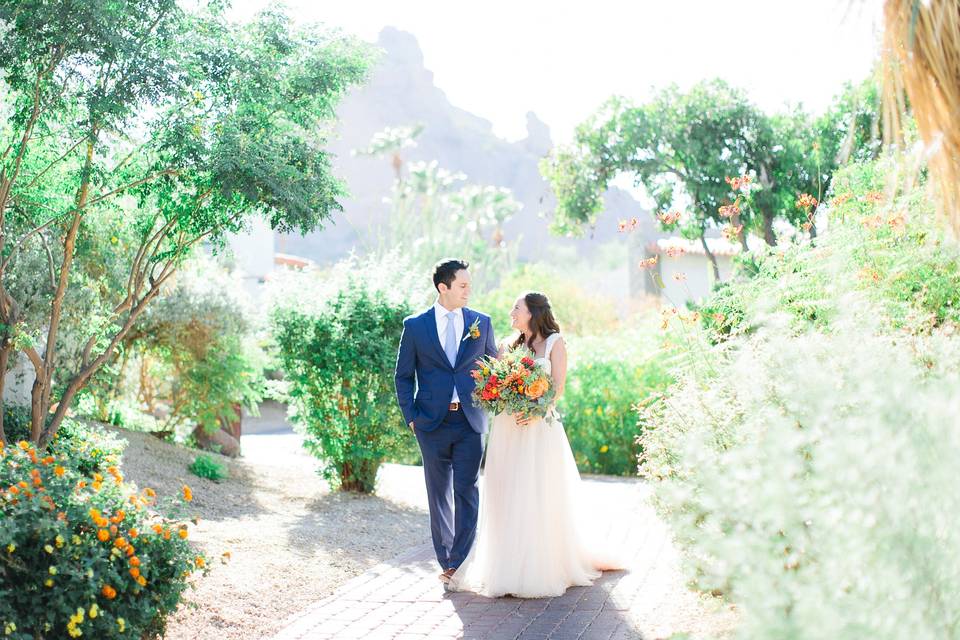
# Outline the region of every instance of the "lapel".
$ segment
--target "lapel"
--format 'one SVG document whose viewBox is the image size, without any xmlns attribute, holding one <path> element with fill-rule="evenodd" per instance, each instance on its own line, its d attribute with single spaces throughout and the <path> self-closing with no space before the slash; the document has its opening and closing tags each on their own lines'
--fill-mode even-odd
<svg viewBox="0 0 960 640">
<path fill-rule="evenodd" d="M 456 365 L 459 366 L 466 353 L 471 345 L 472 339 L 467 339 L 469 329 L 472 324 L 477 318 L 477 314 L 464 306 L 463 310 L 464 328 L 462 336 L 461 335 L 456 361 Z"/>
<path fill-rule="evenodd" d="M 435 310 L 432 305 L 424 315 L 424 326 L 428 333 L 427 340 L 433 345 L 437 356 L 447 367 L 452 369 L 449 364 L 449 361 L 439 339 Z"/>
</svg>

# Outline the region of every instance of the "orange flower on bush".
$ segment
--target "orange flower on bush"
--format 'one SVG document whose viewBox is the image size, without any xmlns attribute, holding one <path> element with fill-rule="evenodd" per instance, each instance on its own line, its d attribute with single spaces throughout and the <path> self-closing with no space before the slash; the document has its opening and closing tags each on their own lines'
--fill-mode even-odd
<svg viewBox="0 0 960 640">
<path fill-rule="evenodd" d="M 108 531 L 104 529 L 99 529 L 97 535 L 98 539 L 102 542 L 104 542 L 110 539 L 110 535 Z"/>
<path fill-rule="evenodd" d="M 193 498 L 192 491 L 188 485 L 184 485 L 182 489 L 183 495 L 183 499 L 188 502 L 192 501 Z"/>
<path fill-rule="evenodd" d="M 62 466 L 57 465 L 54 469 L 54 474 L 58 477 L 63 477 L 65 474 L 65 468 Z"/>
<path fill-rule="evenodd" d="M 110 601 L 116 597 L 117 593 L 115 589 L 109 585 L 104 585 L 101 590 L 102 595 Z"/>
</svg>

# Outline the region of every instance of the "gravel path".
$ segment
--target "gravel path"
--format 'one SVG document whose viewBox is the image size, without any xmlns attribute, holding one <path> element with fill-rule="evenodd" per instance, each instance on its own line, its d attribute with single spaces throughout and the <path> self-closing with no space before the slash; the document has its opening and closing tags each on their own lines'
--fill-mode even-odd
<svg viewBox="0 0 960 640">
<path fill-rule="evenodd" d="M 408 499 L 397 499 L 395 495 L 409 493 L 403 486 L 416 480 L 416 476 L 400 466 L 400 482 L 393 482 L 390 468 L 383 470 L 391 489 L 376 497 L 333 493 L 315 472 L 316 462 L 301 449 L 299 438 L 292 434 L 253 435 L 243 437 L 244 457 L 240 462 L 220 458 L 230 469 L 230 478 L 218 484 L 196 477 L 186 470 L 196 452 L 163 443 L 147 434 L 120 432 L 130 443 L 124 456 L 125 478 L 164 495 L 177 495 L 183 483 L 193 487 L 193 505 L 200 524 L 191 527 L 191 537 L 213 560 L 211 574 L 197 581 L 197 588 L 187 593 L 187 602 L 169 622 L 166 640 L 224 640 L 257 639 L 273 635 L 287 616 L 326 596 L 349 579 L 429 538 L 427 514 Z M 215 561 L 227 551 L 231 555 L 227 563 Z"/>
<path fill-rule="evenodd" d="M 429 542 L 429 527 L 421 468 L 386 464 L 382 470 L 376 497 L 333 493 L 315 471 L 317 462 L 300 447 L 300 438 L 287 429 L 270 425 L 270 415 L 253 424 L 243 439 L 243 459 L 234 460 L 218 457 L 230 470 L 230 477 L 218 484 L 192 475 L 186 469 L 197 452 L 164 443 L 146 434 L 119 431 L 130 443 L 123 458 L 125 478 L 164 495 L 177 495 L 183 483 L 193 487 L 193 506 L 199 522 L 191 527 L 191 537 L 212 559 L 210 575 L 198 580 L 183 606 L 169 621 L 166 640 L 243 640 L 269 638 L 321 602 L 336 598 L 340 588 L 396 564 L 397 558 Z M 679 568 L 679 560 L 666 528 L 649 505 L 649 486 L 635 479 L 585 478 L 592 503 L 609 507 L 603 510 L 615 520 L 619 508 L 630 506 L 633 525 L 621 532 L 634 538 L 624 542 L 650 553 L 647 572 L 626 574 L 626 580 L 642 605 L 626 614 L 631 627 L 642 631 L 644 638 L 664 638 L 683 631 L 699 638 L 723 635 L 734 627 L 737 616 L 722 603 L 688 590 Z M 429 557 L 420 562 L 430 588 L 436 587 Z M 230 560 L 217 562 L 227 552 Z"/>
</svg>

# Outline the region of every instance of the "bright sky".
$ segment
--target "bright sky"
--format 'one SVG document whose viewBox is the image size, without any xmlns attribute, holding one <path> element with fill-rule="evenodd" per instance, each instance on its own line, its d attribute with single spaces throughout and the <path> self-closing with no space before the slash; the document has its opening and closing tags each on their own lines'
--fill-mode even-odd
<svg viewBox="0 0 960 640">
<path fill-rule="evenodd" d="M 718 76 L 745 89 L 759 106 L 772 112 L 787 103 L 802 103 L 812 110 L 821 111 L 846 80 L 858 81 L 868 74 L 878 52 L 880 0 L 595 0 L 576 2 L 533 0 L 454 2 L 447 0 L 286 0 L 286 6 L 299 21 L 325 23 L 373 42 L 383 26 L 393 26 L 412 33 L 420 42 L 426 66 L 453 104 L 493 122 L 496 134 L 512 140 L 525 137 L 526 112 L 533 111 L 550 126 L 555 143 L 569 140 L 575 127 L 611 95 L 619 94 L 641 102 L 656 88 L 674 82 L 685 88 L 701 79 Z M 243 20 L 268 4 L 269 0 L 235 0 L 234 16 Z"/>
</svg>

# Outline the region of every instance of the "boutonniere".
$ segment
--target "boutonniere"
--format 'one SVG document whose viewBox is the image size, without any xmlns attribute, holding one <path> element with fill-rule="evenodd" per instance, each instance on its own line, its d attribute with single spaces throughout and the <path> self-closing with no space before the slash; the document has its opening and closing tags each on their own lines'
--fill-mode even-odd
<svg viewBox="0 0 960 640">
<path fill-rule="evenodd" d="M 476 318 L 467 330 L 462 342 L 470 339 L 476 339 L 480 337 L 480 333 L 479 324 L 480 318 Z"/>
</svg>

